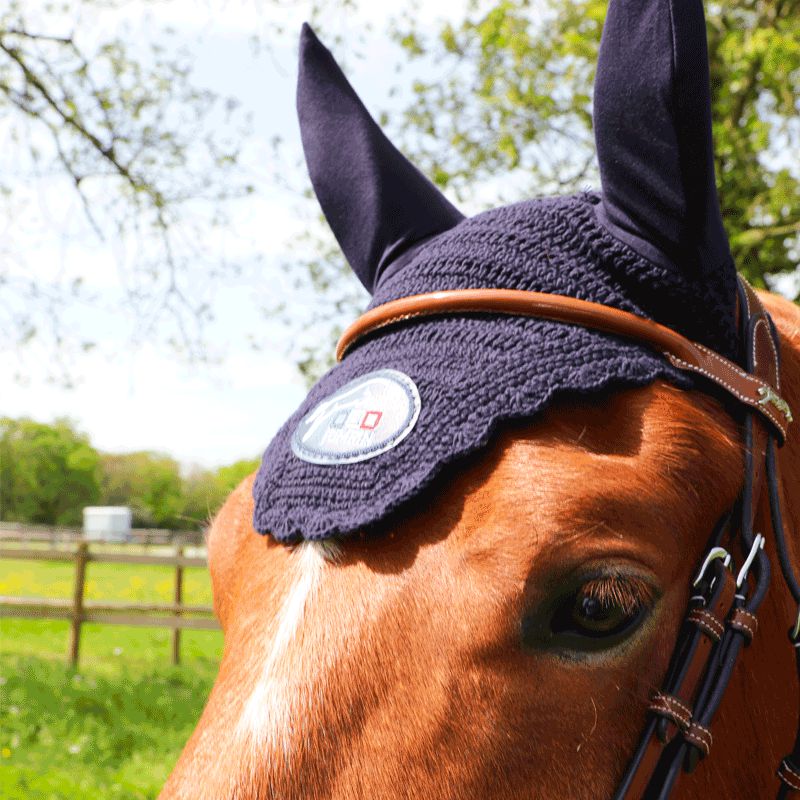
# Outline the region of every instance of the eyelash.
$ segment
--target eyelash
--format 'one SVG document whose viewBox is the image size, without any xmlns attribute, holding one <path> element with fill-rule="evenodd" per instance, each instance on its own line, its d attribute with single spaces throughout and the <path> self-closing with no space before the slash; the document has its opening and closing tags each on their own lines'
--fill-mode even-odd
<svg viewBox="0 0 800 800">
<path fill-rule="evenodd" d="M 633 614 L 643 608 L 651 606 L 654 600 L 654 592 L 651 586 L 641 579 L 631 576 L 615 574 L 611 574 L 596 577 L 585 582 L 575 594 L 579 596 L 595 599 L 604 606 L 617 605 L 624 613 Z"/>
</svg>

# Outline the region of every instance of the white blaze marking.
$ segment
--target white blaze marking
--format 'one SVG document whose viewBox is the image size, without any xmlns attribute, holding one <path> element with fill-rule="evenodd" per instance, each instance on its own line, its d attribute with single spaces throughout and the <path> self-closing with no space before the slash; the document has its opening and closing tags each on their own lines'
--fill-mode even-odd
<svg viewBox="0 0 800 800">
<path fill-rule="evenodd" d="M 251 739 L 250 743 L 264 757 L 280 749 L 288 757 L 291 743 L 292 724 L 304 714 L 299 706 L 298 690 L 304 679 L 298 664 L 286 663 L 285 656 L 301 625 L 305 609 L 317 586 L 326 560 L 326 549 L 316 542 L 303 542 L 293 554 L 294 566 L 294 581 L 276 617 L 277 625 L 257 683 L 245 706 L 238 724 L 238 733 Z"/>
</svg>

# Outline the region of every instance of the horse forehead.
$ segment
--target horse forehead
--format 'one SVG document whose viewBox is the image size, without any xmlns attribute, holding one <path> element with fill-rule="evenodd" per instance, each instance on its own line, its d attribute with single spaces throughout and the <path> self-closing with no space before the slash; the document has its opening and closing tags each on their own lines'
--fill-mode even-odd
<svg viewBox="0 0 800 800">
<path fill-rule="evenodd" d="M 475 548 L 483 554 L 495 548 L 508 557 L 522 558 L 520 547 L 531 557 L 533 545 L 539 550 L 555 543 L 578 547 L 581 534 L 585 543 L 601 538 L 605 524 L 613 521 L 616 533 L 635 534 L 645 545 L 648 539 L 663 539 L 665 524 L 669 536 L 692 535 L 697 526 L 714 525 L 710 517 L 734 500 L 742 476 L 728 465 L 737 464 L 740 446 L 733 421 L 712 400 L 664 384 L 602 397 L 594 405 L 563 403 L 532 424 L 514 426 L 500 433 L 485 455 L 448 487 L 442 501 L 462 504 L 459 521 L 450 537 L 451 544 L 468 552 Z"/>
</svg>

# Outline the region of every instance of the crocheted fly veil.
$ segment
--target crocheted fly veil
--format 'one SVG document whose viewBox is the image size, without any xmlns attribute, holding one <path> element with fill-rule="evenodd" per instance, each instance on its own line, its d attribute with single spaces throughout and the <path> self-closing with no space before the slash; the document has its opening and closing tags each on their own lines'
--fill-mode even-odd
<svg viewBox="0 0 800 800">
<path fill-rule="evenodd" d="M 602 185 L 602 193 L 529 200 L 466 218 L 385 138 L 331 56 L 307 25 L 302 28 L 297 102 L 304 152 L 315 193 L 347 260 L 372 297 L 371 307 L 411 295 L 449 289 L 504 288 L 554 293 L 610 305 L 657 321 L 732 358 L 736 349 L 735 312 L 736 279 L 716 195 L 711 134 L 708 58 L 701 0 L 612 0 L 602 39 L 595 88 L 594 122 Z M 483 447 L 503 421 L 533 417 L 558 399 L 645 385 L 661 377 L 685 386 L 688 379 L 647 347 L 578 326 L 530 318 L 471 314 L 421 318 L 383 329 L 360 341 L 320 380 L 267 448 L 254 488 L 256 529 L 282 540 L 319 539 L 369 529 L 396 509 L 408 508 L 444 467 Z"/>
</svg>

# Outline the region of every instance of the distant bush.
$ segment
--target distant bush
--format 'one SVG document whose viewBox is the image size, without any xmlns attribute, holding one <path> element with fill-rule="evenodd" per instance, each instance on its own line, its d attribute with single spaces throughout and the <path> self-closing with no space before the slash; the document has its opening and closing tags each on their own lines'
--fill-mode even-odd
<svg viewBox="0 0 800 800">
<path fill-rule="evenodd" d="M 207 470 L 196 470 L 187 475 L 183 483 L 183 502 L 182 517 L 178 526 L 195 528 L 206 524 L 219 509 L 230 492 L 246 477 L 259 467 L 259 460 L 240 460 L 230 465 L 222 467 L 215 471 Z"/>
<path fill-rule="evenodd" d="M 147 451 L 119 454 L 100 453 L 91 444 L 87 436 L 77 430 L 71 421 L 62 419 L 48 425 L 28 419 L 0 418 L 0 520 L 57 525 L 81 525 L 82 509 L 88 505 L 123 505 L 132 508 L 134 526 L 179 529 L 198 529 L 205 525 L 220 507 L 231 490 L 258 466 L 259 460 L 242 460 L 215 470 L 195 469 L 184 475 L 178 462 L 166 454 Z"/>
<path fill-rule="evenodd" d="M 0 519 L 43 524 L 72 525 L 80 523 L 83 506 L 96 504 L 100 497 L 100 457 L 85 435 L 77 431 L 70 421 L 62 419 L 48 425 L 25 418 L 18 419 L 0 418 Z"/>
<path fill-rule="evenodd" d="M 102 475 L 100 499 L 101 505 L 129 505 L 133 513 L 133 525 L 137 527 L 174 528 L 181 514 L 183 503 L 183 483 L 178 462 L 174 459 L 162 454 L 144 451 L 124 454 L 101 454 Z"/>
</svg>

